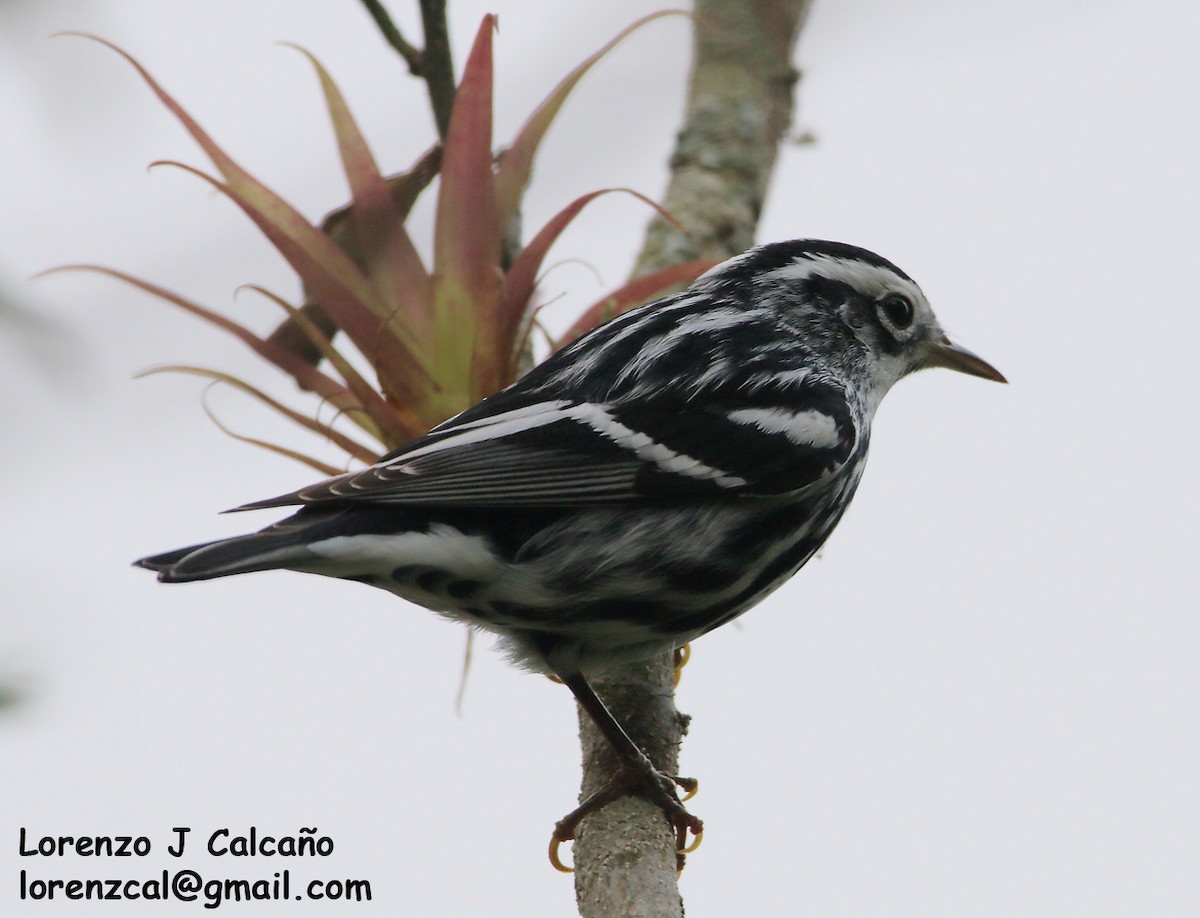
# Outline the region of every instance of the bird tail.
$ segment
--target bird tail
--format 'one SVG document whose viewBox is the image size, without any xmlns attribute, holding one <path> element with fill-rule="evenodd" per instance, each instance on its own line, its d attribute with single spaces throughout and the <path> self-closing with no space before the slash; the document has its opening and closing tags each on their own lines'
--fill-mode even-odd
<svg viewBox="0 0 1200 918">
<path fill-rule="evenodd" d="M 296 540 L 279 533 L 268 531 L 195 545 L 143 558 L 134 562 L 134 566 L 156 571 L 160 582 L 171 583 L 205 580 L 243 573 L 287 567 L 298 560 Z"/>
<path fill-rule="evenodd" d="M 157 572 L 160 582 L 172 583 L 204 580 L 264 570 L 287 569 L 329 574 L 329 560 L 311 549 L 313 544 L 342 536 L 389 534 L 406 531 L 425 531 L 429 524 L 428 516 L 420 511 L 405 511 L 388 507 L 304 507 L 295 514 L 254 533 L 190 546 L 140 559 L 133 565 Z M 348 573 L 343 570 L 333 575 L 344 576 Z"/>
</svg>

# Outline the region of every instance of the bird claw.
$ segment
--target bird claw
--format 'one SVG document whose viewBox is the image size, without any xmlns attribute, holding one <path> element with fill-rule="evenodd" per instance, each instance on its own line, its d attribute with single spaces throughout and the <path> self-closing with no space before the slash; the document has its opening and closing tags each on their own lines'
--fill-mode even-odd
<svg viewBox="0 0 1200 918">
<path fill-rule="evenodd" d="M 668 776 L 685 792 L 680 802 L 685 803 L 695 797 L 698 792 L 699 783 L 697 779 L 693 778 L 687 778 L 676 776 Z"/>
<path fill-rule="evenodd" d="M 680 646 L 673 651 L 673 674 L 672 681 L 673 687 L 677 688 L 681 680 L 683 668 L 688 664 L 691 656 L 691 646 L 689 642 Z"/>
<path fill-rule="evenodd" d="M 687 842 L 687 830 L 693 827 L 686 827 L 677 833 L 677 855 L 682 856 L 692 853 L 697 850 L 703 839 L 703 835 L 704 831 L 702 822 L 697 821 L 698 827 L 691 830 L 694 832 L 693 840 L 689 845 Z M 682 862 L 680 868 L 682 870 Z"/>
<path fill-rule="evenodd" d="M 564 840 L 559 838 L 557 828 L 551 839 L 548 853 L 549 859 L 554 869 L 560 872 L 569 874 L 574 872 L 574 868 L 563 863 L 559 856 L 559 848 Z"/>
<path fill-rule="evenodd" d="M 692 798 L 698 790 L 698 780 L 664 773 L 650 766 L 646 773 L 624 770 L 612 781 L 588 797 L 577 807 L 556 823 L 549 847 L 548 855 L 552 866 L 560 872 L 571 873 L 575 869 L 563 863 L 558 854 L 562 843 L 575 840 L 577 829 L 584 818 L 623 796 L 636 795 L 655 803 L 663 810 L 674 832 L 678 871 L 682 871 L 686 855 L 696 850 L 703 836 L 703 821 L 688 812 L 682 803 Z M 675 790 L 676 785 L 686 794 L 681 800 Z M 694 839 L 688 843 L 689 833 Z"/>
</svg>

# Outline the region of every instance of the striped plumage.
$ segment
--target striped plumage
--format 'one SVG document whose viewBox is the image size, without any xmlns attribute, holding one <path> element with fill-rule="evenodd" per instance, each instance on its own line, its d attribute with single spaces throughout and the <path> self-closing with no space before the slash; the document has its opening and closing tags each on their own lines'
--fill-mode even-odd
<svg viewBox="0 0 1200 918">
<path fill-rule="evenodd" d="M 520 663 L 563 676 L 578 694 L 582 672 L 678 646 L 742 613 L 790 577 L 823 543 L 850 502 L 863 470 L 873 414 L 889 386 L 917 368 L 940 365 L 1001 381 L 995 369 L 947 340 L 921 292 L 910 278 L 883 258 L 853 246 L 807 240 L 761 246 L 712 270 L 680 294 L 624 314 L 561 350 L 514 384 L 366 468 L 244 508 L 300 506 L 298 513 L 257 533 L 138 561 L 170 583 L 282 568 L 362 581 L 499 634 Z"/>
</svg>

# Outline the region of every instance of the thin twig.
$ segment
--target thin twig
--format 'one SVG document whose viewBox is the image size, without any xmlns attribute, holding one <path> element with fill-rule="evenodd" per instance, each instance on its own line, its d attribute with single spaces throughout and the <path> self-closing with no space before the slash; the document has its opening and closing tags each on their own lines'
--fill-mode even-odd
<svg viewBox="0 0 1200 918">
<path fill-rule="evenodd" d="M 439 136 L 444 141 L 447 134 L 456 91 L 456 84 L 445 12 L 446 0 L 420 0 L 425 44 L 424 50 L 414 47 L 402 35 L 380 0 L 361 0 L 387 41 L 405 60 L 411 74 L 424 80 Z"/>
<path fill-rule="evenodd" d="M 425 64 L 423 52 L 406 41 L 379 0 L 362 0 L 364 5 L 387 41 L 404 59 L 408 65 L 410 73 L 415 76 L 423 77 Z"/>
<path fill-rule="evenodd" d="M 420 0 L 425 42 L 422 75 L 427 85 L 431 105 L 440 137 L 445 141 L 456 92 L 456 86 L 452 56 L 446 20 L 446 0 Z"/>
</svg>

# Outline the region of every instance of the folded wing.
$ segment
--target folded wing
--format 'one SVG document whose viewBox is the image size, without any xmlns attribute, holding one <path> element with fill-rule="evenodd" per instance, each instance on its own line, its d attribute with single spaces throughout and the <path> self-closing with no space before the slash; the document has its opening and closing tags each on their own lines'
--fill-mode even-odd
<svg viewBox="0 0 1200 918">
<path fill-rule="evenodd" d="M 566 399 L 523 400 L 494 397 L 365 469 L 323 481 L 283 496 L 236 508 L 247 509 L 337 501 L 438 506 L 594 506 L 774 495 L 801 490 L 834 474 L 858 446 L 859 433 L 840 388 L 809 384 L 801 391 L 774 392 L 762 386 L 750 396 L 709 397 L 701 401 L 650 399 L 608 404 Z"/>
</svg>

